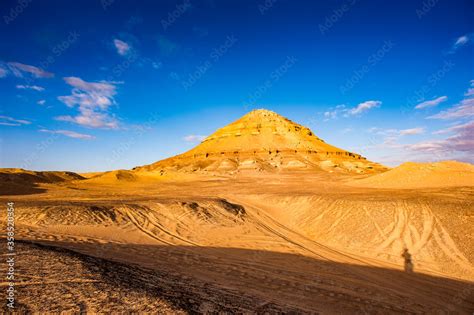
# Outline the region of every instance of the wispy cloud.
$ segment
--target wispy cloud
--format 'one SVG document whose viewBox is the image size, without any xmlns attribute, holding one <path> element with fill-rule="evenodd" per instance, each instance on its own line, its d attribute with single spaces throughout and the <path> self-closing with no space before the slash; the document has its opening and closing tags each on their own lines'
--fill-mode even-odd
<svg viewBox="0 0 474 315">
<path fill-rule="evenodd" d="M 395 158 L 401 161 L 411 160 L 412 161 L 430 161 L 451 159 L 455 159 L 467 161 L 473 161 L 472 156 L 474 152 L 474 121 L 470 121 L 472 122 L 459 124 L 433 133 L 434 134 L 447 134 L 446 138 L 438 139 L 428 139 L 414 143 L 404 144 L 399 142 L 402 136 L 406 135 L 419 134 L 419 128 L 405 129 L 404 130 L 371 128 L 372 133 L 383 134 L 385 137 L 381 143 L 369 147 L 374 150 L 390 150 L 390 156 L 381 159 L 385 161 Z"/>
<path fill-rule="evenodd" d="M 450 127 L 438 130 L 438 131 L 433 132 L 433 134 L 446 134 L 459 131 L 460 130 L 462 130 L 466 128 L 470 125 L 474 123 L 474 120 L 467 123 L 456 124 Z"/>
<path fill-rule="evenodd" d="M 421 127 L 412 128 L 406 129 L 386 129 L 375 127 L 371 128 L 367 130 L 370 134 L 371 133 L 383 136 L 387 136 L 395 139 L 399 136 L 414 135 L 422 134 L 425 132 L 425 128 Z"/>
<path fill-rule="evenodd" d="M 16 126 L 27 125 L 31 124 L 31 122 L 26 120 L 12 118 L 12 117 L 0 115 L 0 125 L 9 126 Z"/>
<path fill-rule="evenodd" d="M 329 120 L 338 118 L 340 115 L 346 113 L 348 109 L 347 110 L 346 105 L 342 104 L 341 105 L 337 105 L 336 107 L 331 108 L 327 111 L 323 113 L 324 117 L 324 121 L 328 121 Z"/>
<path fill-rule="evenodd" d="M 437 114 L 427 117 L 429 119 L 440 119 L 444 120 L 453 119 L 457 119 L 468 118 L 474 116 L 474 94 L 472 90 L 473 84 L 473 80 L 470 81 L 471 87 L 465 94 L 466 97 L 457 104 L 447 110 L 441 112 Z"/>
<path fill-rule="evenodd" d="M 58 134 L 63 135 L 68 137 L 77 139 L 90 140 L 95 139 L 95 137 L 91 135 L 79 133 L 73 131 L 65 130 L 56 130 L 40 129 L 39 132 L 41 132 L 53 134 Z"/>
<path fill-rule="evenodd" d="M 199 135 L 195 135 L 191 134 L 192 135 L 188 135 L 184 137 L 183 136 L 183 140 L 187 142 L 199 142 L 203 141 L 206 137 L 206 136 Z"/>
<path fill-rule="evenodd" d="M 445 139 L 437 140 L 431 140 L 409 145 L 406 146 L 406 148 L 414 151 L 419 151 L 427 153 L 434 153 L 442 155 L 448 152 L 453 152 L 474 153 L 474 121 L 471 121 L 468 123 L 452 127 L 437 133 L 441 133 L 445 131 L 450 132 L 455 132 L 455 134 Z"/>
<path fill-rule="evenodd" d="M 443 96 L 427 101 L 425 101 L 416 105 L 415 108 L 416 109 L 423 109 L 427 108 L 434 107 L 447 100 L 449 98 L 446 96 Z"/>
<path fill-rule="evenodd" d="M 408 135 L 414 135 L 423 134 L 425 131 L 425 129 L 421 127 L 417 127 L 417 128 L 406 129 L 402 130 L 399 131 L 399 135 L 403 136 Z"/>
<path fill-rule="evenodd" d="M 37 91 L 44 91 L 45 89 L 43 87 L 35 85 L 16 85 L 16 88 L 19 89 L 29 89 Z"/>
<path fill-rule="evenodd" d="M 464 46 L 470 42 L 472 38 L 473 34 L 471 32 L 470 34 L 466 34 L 455 39 L 453 43 L 449 52 L 448 53 L 452 54 L 454 53 L 460 48 Z"/>
<path fill-rule="evenodd" d="M 467 97 L 471 96 L 474 96 L 474 80 L 471 80 L 470 83 L 470 87 L 466 93 L 463 95 Z"/>
<path fill-rule="evenodd" d="M 73 87 L 71 95 L 58 97 L 58 99 L 69 107 L 78 106 L 79 114 L 76 116 L 62 116 L 56 117 L 56 120 L 72 122 L 83 126 L 92 128 L 117 129 L 119 125 L 118 121 L 112 116 L 108 112 L 110 106 L 115 104 L 114 97 L 116 93 L 116 84 L 121 82 L 110 82 L 106 81 L 94 82 L 87 82 L 77 77 L 64 77 L 65 82 Z"/>
<path fill-rule="evenodd" d="M 39 100 L 37 103 L 37 104 L 42 105 L 44 105 L 46 102 L 46 100 Z"/>
<path fill-rule="evenodd" d="M 347 117 L 354 116 L 358 116 L 365 112 L 366 112 L 373 108 L 380 107 L 382 103 L 381 101 L 367 101 L 357 105 L 357 106 L 352 108 L 348 108 L 345 104 L 338 105 L 329 109 L 323 113 L 324 121 L 326 121 L 339 118 L 340 116 Z"/>
<path fill-rule="evenodd" d="M 8 70 L 1 66 L 0 67 L 0 78 L 3 78 L 7 76 L 8 72 Z"/>
<path fill-rule="evenodd" d="M 357 105 L 357 107 L 350 109 L 347 113 L 350 115 L 359 115 L 373 108 L 376 108 L 381 106 L 382 102 L 381 101 L 377 101 L 369 100 L 371 101 L 366 101 Z"/>
<path fill-rule="evenodd" d="M 25 73 L 28 73 L 37 78 L 50 78 L 54 77 L 54 74 L 50 72 L 45 71 L 37 67 L 30 65 L 20 63 L 16 62 L 8 62 L 7 65 L 9 69 L 13 74 L 14 76 L 19 77 L 23 77 Z"/>
<path fill-rule="evenodd" d="M 114 39 L 114 45 L 119 55 L 124 56 L 128 54 L 130 52 L 131 46 L 127 43 L 123 41 L 118 39 Z"/>
</svg>

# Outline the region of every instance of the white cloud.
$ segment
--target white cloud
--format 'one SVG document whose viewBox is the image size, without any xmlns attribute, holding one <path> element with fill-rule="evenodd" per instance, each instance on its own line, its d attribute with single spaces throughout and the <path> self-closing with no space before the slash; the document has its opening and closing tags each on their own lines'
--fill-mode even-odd
<svg viewBox="0 0 474 315">
<path fill-rule="evenodd" d="M 431 107 L 434 107 L 447 100 L 448 99 L 447 96 L 443 96 L 427 101 L 425 101 L 416 105 L 415 108 L 416 109 L 423 109 Z"/>
<path fill-rule="evenodd" d="M 468 36 L 466 35 L 459 37 L 456 41 L 454 45 L 460 46 L 461 45 L 465 45 L 469 40 Z"/>
<path fill-rule="evenodd" d="M 8 71 L 4 68 L 0 66 L 0 78 L 6 77 L 8 73 Z"/>
<path fill-rule="evenodd" d="M 472 34 L 466 34 L 457 38 L 456 38 L 451 47 L 451 49 L 448 53 L 452 54 L 454 53 L 460 48 L 464 46 L 470 42 L 472 37 Z"/>
<path fill-rule="evenodd" d="M 39 100 L 37 103 L 37 104 L 42 105 L 44 105 L 46 102 L 46 100 Z"/>
<path fill-rule="evenodd" d="M 37 91 L 44 91 L 45 89 L 43 87 L 35 85 L 16 85 L 16 88 L 19 89 L 29 89 Z"/>
<path fill-rule="evenodd" d="M 390 150 L 390 159 L 396 158 L 404 161 L 408 160 L 413 161 L 431 161 L 453 159 L 474 162 L 473 156 L 474 150 L 474 120 L 467 123 L 459 124 L 446 129 L 441 132 L 435 132 L 435 134 L 450 134 L 444 138 L 440 139 L 429 139 L 416 143 L 406 144 L 402 144 L 397 141 L 401 135 L 399 135 L 403 130 L 399 130 L 396 134 L 393 130 L 392 135 L 386 136 L 382 143 L 370 146 L 370 148 L 376 150 L 385 149 Z"/>
<path fill-rule="evenodd" d="M 421 127 L 417 127 L 417 128 L 406 129 L 402 130 L 399 131 L 399 135 L 403 136 L 406 135 L 416 135 L 424 133 L 425 129 Z"/>
<path fill-rule="evenodd" d="M 437 114 L 427 117 L 429 119 L 441 119 L 445 120 L 450 119 L 457 119 L 468 118 L 474 116 L 474 92 L 471 90 L 474 85 L 474 80 L 470 80 L 470 86 L 471 86 L 465 94 L 465 98 L 455 105 L 447 110 L 441 112 Z"/>
<path fill-rule="evenodd" d="M 379 135 L 387 136 L 388 135 L 395 135 L 399 133 L 400 132 L 396 129 L 385 129 L 377 127 L 372 127 L 368 129 L 367 132 Z"/>
<path fill-rule="evenodd" d="M 375 127 L 371 128 L 367 130 L 369 133 L 377 134 L 378 135 L 385 136 L 392 139 L 396 139 L 400 136 L 412 135 L 416 135 L 421 134 L 425 132 L 425 128 L 421 127 L 406 129 L 398 130 L 400 129 L 386 129 Z"/>
<path fill-rule="evenodd" d="M 433 132 L 433 134 L 446 134 L 458 131 L 466 128 L 470 125 L 474 123 L 474 120 L 467 123 L 463 123 L 454 125 L 450 127 Z"/>
<path fill-rule="evenodd" d="M 426 118 L 430 119 L 453 119 L 466 118 L 474 116 L 474 98 L 470 98 L 462 100 L 459 104 L 458 104 L 447 110 L 441 112 L 435 115 L 433 115 Z"/>
<path fill-rule="evenodd" d="M 91 135 L 78 133 L 73 131 L 65 130 L 54 130 L 40 129 L 39 132 L 49 133 L 54 134 L 59 134 L 72 138 L 79 139 L 90 140 L 95 139 L 95 137 Z"/>
<path fill-rule="evenodd" d="M 471 80 L 470 83 L 470 87 L 466 93 L 463 95 L 468 97 L 470 96 L 474 96 L 474 80 Z"/>
<path fill-rule="evenodd" d="M 338 118 L 339 115 L 347 112 L 346 106 L 342 104 L 340 105 L 335 106 L 337 107 L 331 108 L 327 111 L 323 113 L 324 117 L 324 121 L 328 121 L 329 120 Z"/>
<path fill-rule="evenodd" d="M 17 119 L 7 116 L 0 115 L 0 125 L 9 126 L 16 126 L 27 125 L 31 124 L 31 122 L 26 120 Z"/>
<path fill-rule="evenodd" d="M 474 162 L 473 156 L 474 152 L 474 120 L 469 121 L 471 122 L 458 124 L 445 129 L 433 133 L 436 134 L 451 134 L 443 139 L 432 139 L 413 144 L 400 145 L 403 150 L 409 154 L 406 158 L 414 159 L 414 157 L 421 161 L 455 159 L 465 161 Z"/>
<path fill-rule="evenodd" d="M 114 97 L 116 93 L 116 85 L 120 82 L 109 82 L 105 81 L 95 82 L 87 82 L 77 77 L 67 77 L 63 79 L 73 87 L 71 95 L 58 97 L 58 99 L 69 107 L 78 106 L 79 114 L 76 116 L 62 116 L 56 117 L 56 120 L 72 122 L 84 126 L 92 128 L 117 129 L 119 125 L 118 121 L 112 116 L 108 112 L 110 106 L 115 104 Z"/>
<path fill-rule="evenodd" d="M 186 142 L 199 142 L 203 141 L 206 137 L 206 136 L 199 135 L 195 135 L 191 134 L 193 135 L 188 135 L 183 138 Z"/>
<path fill-rule="evenodd" d="M 373 108 L 376 108 L 381 106 L 382 102 L 380 101 L 376 101 L 370 100 L 372 101 L 368 101 L 358 104 L 358 106 L 347 111 L 349 112 L 346 112 L 350 115 L 359 115 Z"/>
<path fill-rule="evenodd" d="M 130 45 L 123 41 L 118 39 L 114 39 L 114 43 L 116 50 L 117 48 L 117 53 L 121 55 L 122 56 L 124 56 L 128 54 L 131 48 Z"/>
<path fill-rule="evenodd" d="M 13 74 L 14 76 L 19 77 L 23 77 L 23 73 L 28 73 L 37 78 L 49 78 L 54 77 L 54 74 L 43 70 L 37 67 L 20 63 L 16 62 L 8 62 L 7 64 L 10 70 Z"/>
<path fill-rule="evenodd" d="M 441 131 L 443 132 L 437 132 L 438 134 L 448 132 L 455 132 L 455 134 L 445 139 L 439 140 L 432 140 L 426 141 L 419 143 L 405 146 L 409 149 L 416 151 L 421 151 L 431 153 L 444 154 L 448 152 L 463 152 L 474 153 L 474 121 L 471 121 L 465 124 L 455 126 Z"/>
</svg>

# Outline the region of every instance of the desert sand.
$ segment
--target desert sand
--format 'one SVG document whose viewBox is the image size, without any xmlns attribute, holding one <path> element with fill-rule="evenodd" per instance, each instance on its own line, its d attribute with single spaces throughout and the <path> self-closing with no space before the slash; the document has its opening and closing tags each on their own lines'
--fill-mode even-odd
<svg viewBox="0 0 474 315">
<path fill-rule="evenodd" d="M 15 202 L 17 250 L 17 302 L 21 311 L 116 312 L 135 311 L 159 313 L 269 313 L 380 314 L 415 313 L 445 314 L 449 313 L 470 314 L 474 311 L 474 198 L 473 165 L 451 161 L 428 164 L 408 163 L 392 169 L 326 143 L 306 128 L 269 111 L 257 110 L 217 131 L 192 150 L 168 159 L 132 169 L 82 175 L 62 172 L 40 172 L 6 169 L 0 170 L 2 202 Z M 413 272 L 406 272 L 408 261 L 401 255 L 406 247 L 410 256 Z M 3 211 L 0 221 L 4 226 L 6 218 Z"/>
</svg>

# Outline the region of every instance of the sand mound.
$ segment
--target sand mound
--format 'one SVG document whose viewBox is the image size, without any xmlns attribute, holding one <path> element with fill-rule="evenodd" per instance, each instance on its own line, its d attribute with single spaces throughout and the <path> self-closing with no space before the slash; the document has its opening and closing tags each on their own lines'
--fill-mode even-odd
<svg viewBox="0 0 474 315">
<path fill-rule="evenodd" d="M 364 187 L 385 188 L 411 188 L 434 187 L 459 186 L 474 186 L 474 165 L 455 161 L 445 161 L 433 163 L 421 163 L 407 162 L 389 171 L 350 183 L 352 185 Z"/>
<path fill-rule="evenodd" d="M 106 172 L 87 172 L 85 173 L 79 173 L 79 175 L 83 177 L 88 179 L 91 178 L 99 176 L 105 173 Z"/>
<path fill-rule="evenodd" d="M 387 170 L 382 165 L 368 161 L 361 155 L 343 150 L 327 143 L 315 135 L 310 129 L 268 110 L 256 110 L 249 113 L 232 123 L 218 130 L 193 149 L 180 155 L 157 162 L 153 164 L 135 168 L 135 170 L 150 171 L 173 168 L 178 171 L 185 172 L 203 172 L 230 173 L 251 170 L 277 172 L 281 170 L 302 169 L 322 171 L 327 171 L 327 168 L 319 166 L 321 162 L 328 162 L 325 164 L 338 165 L 338 171 L 357 173 L 372 173 Z"/>
<path fill-rule="evenodd" d="M 6 168 L 4 169 L 0 169 L 0 178 L 2 182 L 29 183 L 54 183 L 67 181 L 85 179 L 82 176 L 73 172 L 61 171 L 33 171 L 15 168 Z"/>
<path fill-rule="evenodd" d="M 45 190 L 40 188 L 38 184 L 49 184 L 66 182 L 74 180 L 81 180 L 85 178 L 73 172 L 59 171 L 32 171 L 16 168 L 5 168 L 0 170 L 0 190 L 1 194 L 10 195 L 27 194 L 41 192 Z"/>
<path fill-rule="evenodd" d="M 137 180 L 138 176 L 133 173 L 132 171 L 124 170 L 114 170 L 116 171 L 112 171 L 101 173 L 100 173 L 87 179 L 88 182 L 104 183 L 125 182 L 133 182 Z"/>
</svg>

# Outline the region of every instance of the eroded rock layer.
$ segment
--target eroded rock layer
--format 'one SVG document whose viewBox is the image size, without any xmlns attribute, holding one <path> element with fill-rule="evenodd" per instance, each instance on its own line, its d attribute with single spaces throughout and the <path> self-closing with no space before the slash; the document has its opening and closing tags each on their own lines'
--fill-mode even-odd
<svg viewBox="0 0 474 315">
<path fill-rule="evenodd" d="M 149 171 L 158 170 L 164 171 L 168 170 L 214 172 L 269 171 L 278 171 L 288 169 L 312 169 L 360 173 L 371 173 L 386 170 L 382 165 L 371 162 L 360 155 L 333 146 L 318 137 L 308 128 L 293 122 L 272 111 L 264 110 L 255 110 L 245 115 L 236 121 L 218 130 L 188 152 L 136 169 Z"/>
</svg>

